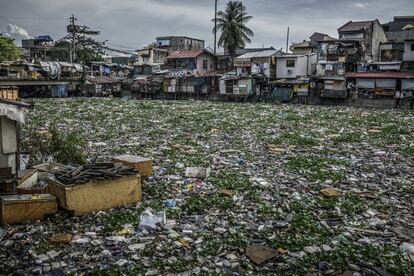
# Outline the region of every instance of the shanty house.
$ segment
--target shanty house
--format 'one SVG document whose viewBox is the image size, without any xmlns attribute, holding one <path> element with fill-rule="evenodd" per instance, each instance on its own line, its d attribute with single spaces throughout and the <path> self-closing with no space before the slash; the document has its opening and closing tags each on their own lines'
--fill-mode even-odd
<svg viewBox="0 0 414 276">
<path fill-rule="evenodd" d="M 177 51 L 173 53 L 167 58 L 168 62 L 167 65 L 173 75 L 180 76 L 191 74 L 201 75 L 206 73 L 212 71 L 216 70 L 217 59 L 214 54 L 206 50 L 199 50 L 195 51 Z"/>
<path fill-rule="evenodd" d="M 83 93 L 87 96 L 94 97 L 102 97 L 109 96 L 114 94 L 118 94 L 120 93 L 122 88 L 121 86 L 121 82 L 109 76 L 86 76 L 86 79 L 85 84 L 83 89 Z"/>
<path fill-rule="evenodd" d="M 235 58 L 234 63 L 235 68 L 236 66 L 237 75 L 252 75 L 261 76 L 270 79 L 276 78 L 276 58 L 277 50 L 268 50 L 266 51 L 250 52 Z"/>
<path fill-rule="evenodd" d="M 348 81 L 355 84 L 355 88 L 360 97 L 386 96 L 391 97 L 395 95 L 396 90 L 400 90 L 404 91 L 408 94 L 413 94 L 414 90 L 414 72 L 358 72 L 356 73 L 348 74 L 346 77 Z"/>
<path fill-rule="evenodd" d="M 364 54 L 363 57 L 365 58 L 361 61 L 372 62 L 379 61 L 380 49 L 380 44 L 387 42 L 387 38 L 385 33 L 379 21 L 377 19 L 372 21 L 360 21 L 356 22 L 350 21 L 338 29 L 339 40 L 343 42 L 354 42 L 356 41 L 360 43 Z"/>
<path fill-rule="evenodd" d="M 15 192 L 15 183 L 13 183 L 13 178 L 16 177 L 20 167 L 20 161 L 19 157 L 20 153 L 19 144 L 19 130 L 18 123 L 25 123 L 25 110 L 30 107 L 30 105 L 15 101 L 0 99 L 0 193 L 11 193 Z"/>
</svg>

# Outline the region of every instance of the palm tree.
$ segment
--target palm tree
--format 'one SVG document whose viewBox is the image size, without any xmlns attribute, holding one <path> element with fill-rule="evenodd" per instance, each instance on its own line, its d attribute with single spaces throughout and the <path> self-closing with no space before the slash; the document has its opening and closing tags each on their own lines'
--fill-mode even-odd
<svg viewBox="0 0 414 276">
<path fill-rule="evenodd" d="M 252 16 L 248 16 L 246 6 L 242 2 L 238 1 L 228 1 L 225 11 L 219 11 L 217 14 L 217 24 L 216 28 L 213 28 L 213 34 L 216 30 L 222 33 L 218 41 L 218 47 L 224 47 L 229 54 L 232 62 L 233 62 L 235 55 L 237 49 L 244 48 L 247 43 L 251 43 L 250 37 L 254 36 L 254 32 L 245 25 L 252 19 Z M 215 18 L 211 21 L 214 22 Z"/>
</svg>

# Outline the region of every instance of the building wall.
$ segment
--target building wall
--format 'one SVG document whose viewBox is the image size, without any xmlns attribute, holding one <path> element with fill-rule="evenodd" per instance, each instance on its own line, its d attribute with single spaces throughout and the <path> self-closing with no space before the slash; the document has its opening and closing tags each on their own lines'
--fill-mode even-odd
<svg viewBox="0 0 414 276">
<path fill-rule="evenodd" d="M 196 39 L 189 38 L 183 37 L 172 37 L 168 39 L 159 39 L 157 40 L 157 44 L 159 48 L 165 49 L 170 53 L 174 52 L 178 50 L 203 50 L 204 48 L 204 41 Z"/>
<path fill-rule="evenodd" d="M 316 72 L 317 58 L 316 53 L 311 55 L 298 56 L 286 57 L 277 57 L 276 74 L 277 79 L 289 79 L 301 77 L 306 77 L 312 75 Z M 287 67 L 287 60 L 295 60 L 295 67 Z M 291 70 L 291 73 L 288 72 Z"/>
<path fill-rule="evenodd" d="M 206 54 L 201 54 L 197 59 L 197 69 L 198 73 L 202 74 L 206 73 L 210 71 L 216 70 L 217 63 L 216 61 L 216 57 Z M 207 60 L 208 68 L 206 69 L 203 68 L 203 61 L 206 60 Z"/>
<path fill-rule="evenodd" d="M 381 43 L 383 43 L 387 42 L 387 38 L 385 33 L 378 21 L 374 21 L 372 35 L 371 47 L 370 51 L 374 62 L 376 62 L 380 61 L 380 47 Z"/>
<path fill-rule="evenodd" d="M 414 61 L 414 51 L 411 50 L 411 45 L 414 44 L 414 41 L 405 41 L 404 44 L 404 48 L 403 61 Z"/>
</svg>

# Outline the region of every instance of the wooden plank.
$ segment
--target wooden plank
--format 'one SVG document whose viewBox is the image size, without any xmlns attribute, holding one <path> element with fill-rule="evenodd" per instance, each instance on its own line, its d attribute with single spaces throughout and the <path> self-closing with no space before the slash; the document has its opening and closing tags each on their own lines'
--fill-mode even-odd
<svg viewBox="0 0 414 276">
<path fill-rule="evenodd" d="M 0 205 L 1 209 L 0 224 L 12 224 L 21 223 L 27 221 L 34 221 L 43 219 L 45 215 L 53 214 L 57 212 L 57 202 L 55 197 L 51 195 L 45 194 L 33 196 L 31 195 L 22 195 L 0 196 Z"/>
<path fill-rule="evenodd" d="M 48 192 L 54 195 L 58 198 L 59 206 L 72 212 L 76 216 L 87 214 L 87 213 L 110 209 L 128 204 L 136 203 L 142 201 L 142 196 L 141 179 L 140 175 L 130 175 L 108 180 L 97 180 L 91 181 L 85 184 L 66 186 L 56 180 L 52 179 L 48 180 Z"/>
<path fill-rule="evenodd" d="M 152 175 L 152 160 L 140 156 L 134 155 L 122 155 L 113 158 L 113 162 L 118 162 L 122 163 L 126 166 L 133 168 L 137 170 L 141 176 L 146 177 L 148 177 Z"/>
</svg>

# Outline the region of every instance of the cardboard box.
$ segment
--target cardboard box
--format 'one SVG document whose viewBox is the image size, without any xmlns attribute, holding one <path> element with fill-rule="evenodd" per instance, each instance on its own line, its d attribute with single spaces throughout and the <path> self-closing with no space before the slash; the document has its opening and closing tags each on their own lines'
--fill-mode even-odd
<svg viewBox="0 0 414 276">
<path fill-rule="evenodd" d="M 43 219 L 45 215 L 49 215 L 57 213 L 57 202 L 56 197 L 49 194 L 41 194 L 39 195 L 16 195 L 0 196 L 1 213 L 0 222 L 2 224 L 12 224 L 21 223 L 27 221 L 34 221 Z"/>
<path fill-rule="evenodd" d="M 137 170 L 141 176 L 146 177 L 148 177 L 152 175 L 152 160 L 140 156 L 132 155 L 121 155 L 123 156 L 118 156 L 113 158 L 113 162 L 118 163 L 116 162 L 120 162 L 122 163 L 126 166 L 128 166 Z"/>
<path fill-rule="evenodd" d="M 65 185 L 55 179 L 51 178 L 48 179 L 48 192 L 57 197 L 59 206 L 71 212 L 73 215 L 78 216 L 92 212 L 96 212 L 135 203 L 140 202 L 142 198 L 142 188 L 140 175 L 131 175 L 109 180 L 93 180 L 85 184 L 71 185 Z"/>
</svg>

